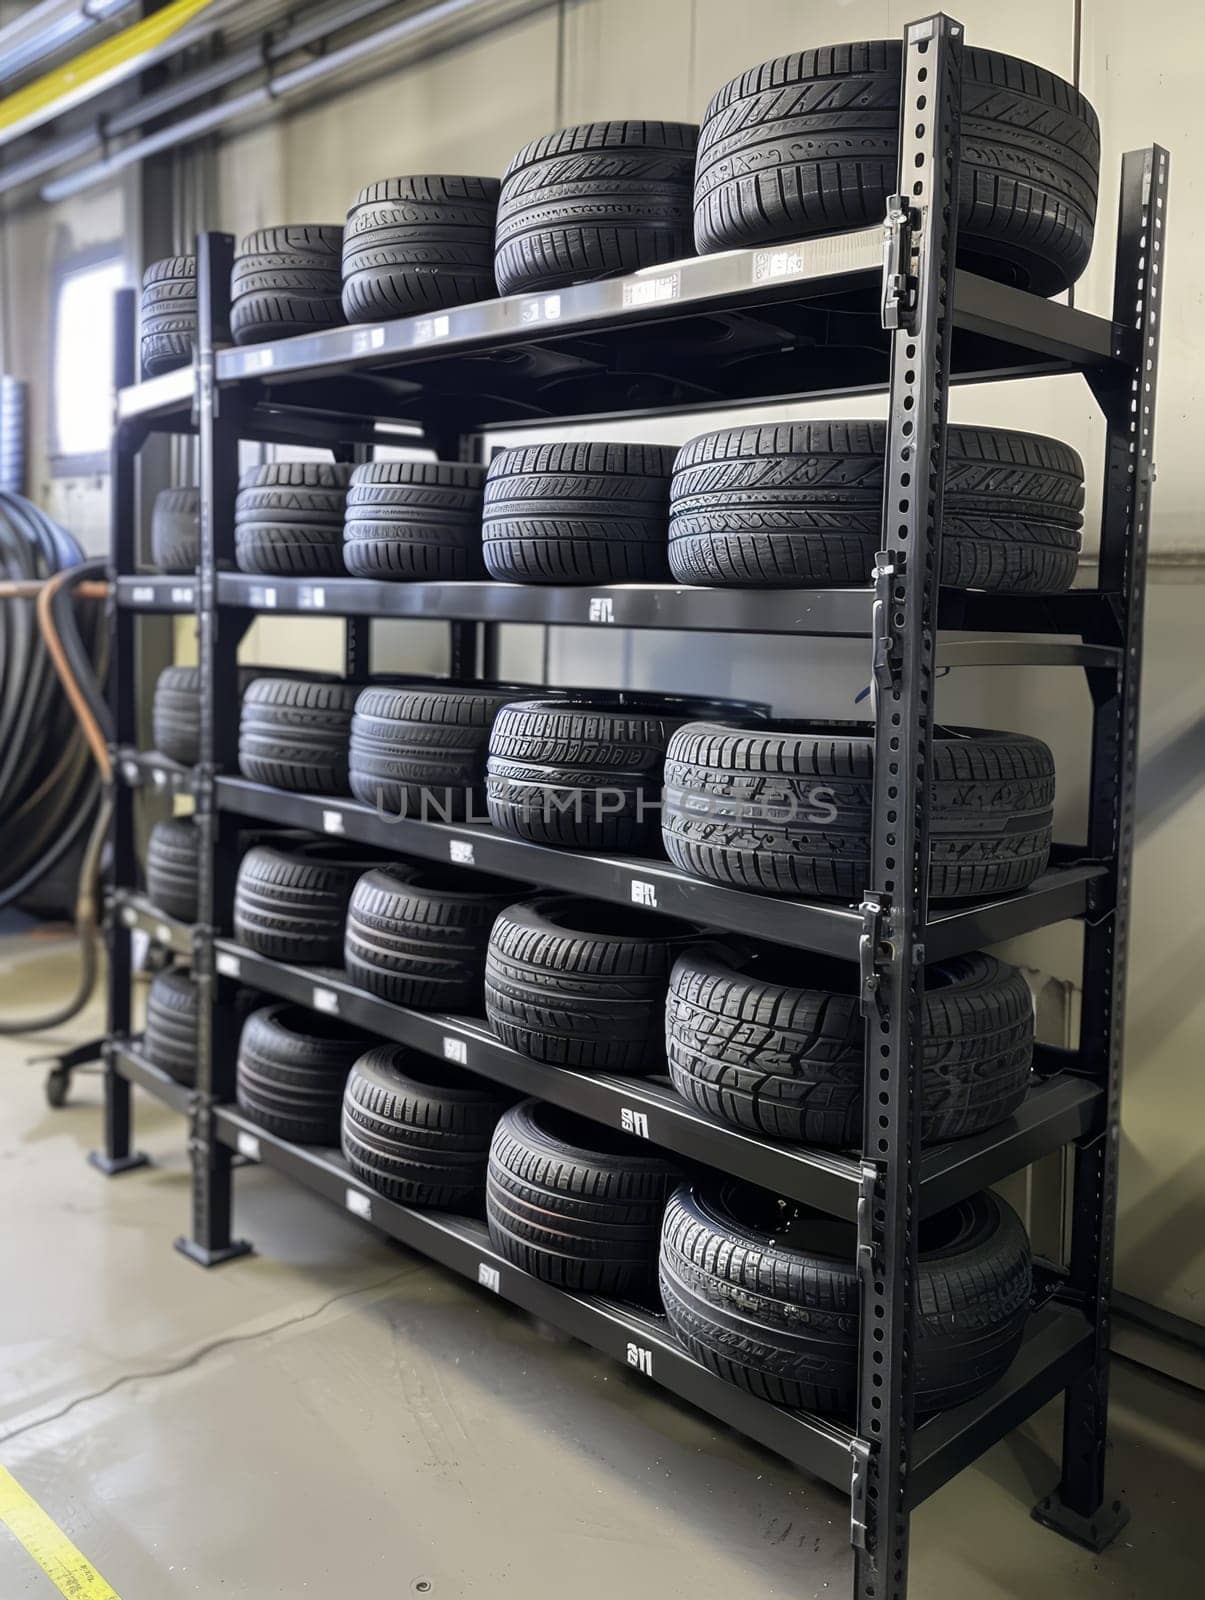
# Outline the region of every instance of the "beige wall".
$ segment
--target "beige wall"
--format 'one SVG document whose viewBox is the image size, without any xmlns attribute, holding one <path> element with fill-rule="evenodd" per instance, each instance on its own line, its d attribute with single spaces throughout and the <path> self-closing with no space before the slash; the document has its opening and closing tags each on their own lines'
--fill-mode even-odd
<svg viewBox="0 0 1205 1600">
<path fill-rule="evenodd" d="M 1201 842 L 1205 700 L 1199 670 L 1203 589 L 1192 586 L 1205 549 L 1198 475 L 1203 328 L 1200 261 L 1205 245 L 1197 194 L 1205 164 L 1205 119 L 1200 115 L 1199 65 L 1205 46 L 1205 18 L 1197 8 L 1163 4 L 1137 10 L 1123 0 L 1087 0 L 1079 65 L 1083 87 L 1101 114 L 1104 148 L 1098 246 L 1076 297 L 1088 310 L 1108 311 L 1120 153 L 1157 139 L 1173 151 L 1153 540 L 1156 561 L 1149 607 L 1139 842 L 1130 1000 L 1118 1283 L 1126 1290 L 1200 1322 L 1205 1301 L 1205 1191 L 1199 1155 L 1205 1098 L 1197 1063 L 1205 1050 L 1205 997 L 1198 977 L 1205 915 L 1205 854 Z M 923 7 L 880 0 L 569 0 L 564 4 L 409 70 L 398 71 L 225 141 L 217 151 L 217 226 L 239 233 L 271 222 L 341 219 L 360 185 L 392 174 L 425 170 L 498 173 L 517 146 L 561 123 L 614 115 L 698 119 L 715 87 L 744 67 L 794 47 L 898 33 Z M 560 634 L 550 640 L 551 669 L 562 681 L 642 684 L 768 697 L 784 712 L 843 713 L 866 678 L 865 654 L 857 645 L 722 639 L 686 653 L 671 636 Z M 942 681 L 940 713 L 947 719 L 1030 730 L 1053 742 L 1059 767 L 1059 829 L 1068 838 L 1083 825 L 1087 695 L 1079 675 L 1031 670 L 1005 673 L 961 671 Z M 1086 386 L 1078 378 L 955 390 L 954 420 L 1049 430 L 1077 445 L 1089 465 L 1090 512 L 1098 505 L 1103 430 Z M 1012 50 L 1070 78 L 1074 71 L 1074 0 L 966 0 L 953 6 L 971 43 Z M 248 651 L 262 660 L 338 660 L 337 625 L 279 619 L 258 629 Z M 1077 974 L 1078 929 L 1060 927 L 1029 940 L 1013 954 L 1068 978 Z M 440 659 L 437 634 L 381 628 L 382 660 L 431 667 Z M 699 430 L 686 419 L 607 430 L 616 435 L 678 441 Z M 515 630 L 503 661 L 511 675 L 538 665 L 538 639 Z M 35 284 L 46 250 L 35 242 L 20 258 Z M 862 400 L 827 412 L 880 415 L 883 404 Z"/>
</svg>

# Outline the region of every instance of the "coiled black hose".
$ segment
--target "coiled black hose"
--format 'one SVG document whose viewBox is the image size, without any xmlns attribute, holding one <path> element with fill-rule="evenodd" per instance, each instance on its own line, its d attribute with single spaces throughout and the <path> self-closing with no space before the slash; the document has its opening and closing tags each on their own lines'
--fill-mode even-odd
<svg viewBox="0 0 1205 1600">
<path fill-rule="evenodd" d="M 0 908 L 20 899 L 65 856 L 87 829 L 95 813 L 99 786 L 83 733 L 62 690 L 38 630 L 34 601 L 15 599 L 0 604 L 0 834 L 6 847 L 0 854 Z M 0 560 L 5 578 L 20 582 L 44 580 L 83 561 L 83 553 L 75 539 L 24 497 L 0 490 Z M 106 641 L 102 608 L 90 606 L 78 629 L 66 589 L 58 598 L 56 617 L 81 682 L 95 684 L 105 667 Z M 88 703 L 100 696 L 94 686 Z"/>
<path fill-rule="evenodd" d="M 108 767 L 104 742 L 112 738 L 111 718 L 101 687 L 107 663 L 107 639 L 102 608 L 90 606 L 82 634 L 73 601 L 79 585 L 104 576 L 103 562 L 84 563 L 78 544 L 39 509 L 19 496 L 0 491 L 0 552 L 7 581 L 41 584 L 42 625 L 82 703 L 79 716 L 91 722 L 92 748 L 62 687 L 38 625 L 35 599 L 7 596 L 0 607 L 0 832 L 6 847 L 0 858 L 0 907 L 22 897 L 60 861 L 91 824 L 82 862 L 76 904 L 76 923 L 81 945 L 81 971 L 74 994 L 53 1012 L 42 1017 L 0 1022 L 0 1035 L 41 1031 L 66 1021 L 87 1003 L 96 979 L 99 866 L 110 812 L 107 799 L 97 808 L 101 780 L 92 758 Z"/>
</svg>

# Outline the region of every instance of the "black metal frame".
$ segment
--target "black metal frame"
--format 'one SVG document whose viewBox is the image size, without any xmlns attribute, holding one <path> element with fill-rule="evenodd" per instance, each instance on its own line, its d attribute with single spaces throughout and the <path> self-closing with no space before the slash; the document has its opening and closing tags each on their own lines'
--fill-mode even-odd
<svg viewBox="0 0 1205 1600">
<path fill-rule="evenodd" d="M 954 270 L 962 27 L 940 14 L 905 30 L 900 191 L 880 231 L 689 261 L 620 279 L 236 350 L 228 342 L 229 236 L 198 240 L 200 321 L 196 366 L 120 392 L 114 458 L 114 699 L 117 729 L 105 1170 L 130 1166 L 129 1083 L 137 1082 L 189 1114 L 193 1177 L 192 1229 L 178 1247 L 208 1266 L 248 1249 L 231 1234 L 235 1158 L 265 1162 L 426 1254 L 632 1366 L 850 1493 L 857 1600 L 904 1600 L 910 1510 L 938 1486 L 1061 1390 L 1067 1394 L 1062 1484 L 1034 1513 L 1067 1535 L 1099 1548 L 1125 1516 L 1104 1494 L 1108 1316 L 1114 1227 L 1123 998 L 1167 156 L 1159 147 L 1124 157 L 1114 313 L 1104 320 Z M 384 819 L 356 801 L 279 793 L 236 776 L 235 666 L 238 641 L 259 611 L 344 616 L 348 673 L 368 669 L 371 617 L 436 617 L 449 623 L 449 670 L 458 677 L 490 675 L 503 621 L 866 638 L 872 657 L 875 747 L 871 877 L 860 905 L 844 907 L 758 897 L 693 880 L 663 861 L 570 854 L 501 837 L 483 825 Z M 853 1426 L 782 1411 L 717 1380 L 675 1346 L 659 1317 L 545 1286 L 495 1256 L 481 1223 L 394 1206 L 353 1178 L 335 1153 L 289 1146 L 232 1108 L 239 981 L 329 1013 L 605 1123 L 637 1128 L 687 1163 L 737 1174 L 856 1222 L 862 1299 L 859 1408 Z M 860 1156 L 777 1146 L 701 1116 L 661 1082 L 581 1074 L 535 1063 L 504 1047 L 481 1021 L 409 1011 L 358 991 L 342 973 L 289 966 L 244 951 L 228 937 L 240 823 L 249 816 L 670 913 L 858 962 L 867 1030 L 866 1126 Z M 867 588 L 761 594 L 634 584 L 595 592 L 480 582 L 442 585 L 253 579 L 231 570 L 238 444 L 242 437 L 325 445 L 343 459 L 364 459 L 406 419 L 440 455 L 474 459 L 489 425 L 652 414 L 887 387 L 890 396 L 883 545 Z M 1084 669 L 1095 705 L 1088 840 L 1056 851 L 1050 871 L 1027 892 L 955 910 L 927 906 L 927 789 L 937 664 L 1065 665 Z M 1035 600 L 938 590 L 947 394 L 953 380 L 1082 371 L 1109 427 L 1098 589 Z M 1022 1355 L 987 1396 L 914 1426 L 911 1363 L 917 1224 L 924 1215 L 1064 1147 L 1076 1157 L 1070 1262 L 1039 1274 Z M 1077 1051 L 1038 1048 L 1036 1089 L 1014 1119 L 980 1138 L 921 1151 L 916 1081 L 925 963 L 1069 918 L 1084 920 L 1084 1021 Z M 132 718 L 133 622 L 139 612 L 194 611 L 202 666 L 202 757 L 193 772 L 137 750 Z M 134 456 L 149 432 L 195 428 L 201 441 L 202 563 L 196 582 L 136 574 L 132 559 Z M 129 1034 L 129 927 L 192 954 L 201 1010 L 196 1090 L 182 1090 L 144 1061 Z M 130 791 L 140 783 L 195 795 L 203 861 L 198 926 L 182 930 L 135 894 Z M 119 313 L 119 373 L 131 377 L 132 298 Z M 622 388 L 618 375 L 656 361 L 659 381 Z M 944 627 L 977 635 L 952 645 L 937 638 Z"/>
</svg>

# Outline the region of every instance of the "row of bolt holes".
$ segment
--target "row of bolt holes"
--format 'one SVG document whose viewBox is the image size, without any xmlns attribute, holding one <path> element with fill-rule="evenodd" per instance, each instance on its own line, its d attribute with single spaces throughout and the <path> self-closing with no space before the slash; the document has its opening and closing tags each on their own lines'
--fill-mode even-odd
<svg viewBox="0 0 1205 1600">
<path fill-rule="evenodd" d="M 874 1285 L 874 1315 L 879 1319 L 885 1318 L 884 1295 L 886 1285 L 878 1281 Z M 874 1214 L 875 1229 L 880 1230 L 886 1225 L 886 1212 L 882 1206 L 875 1206 Z M 905 495 L 897 504 L 901 516 L 907 516 L 911 499 Z M 872 1352 L 872 1361 L 876 1368 L 883 1366 L 884 1352 L 879 1348 Z M 872 1373 L 872 1386 L 877 1390 L 882 1388 L 884 1381 L 881 1371 Z M 875 1326 L 872 1336 L 876 1344 L 881 1345 L 884 1339 L 883 1327 Z M 900 477 L 900 486 L 906 490 L 911 484 L 911 473 L 905 470 Z M 878 1413 L 883 1403 L 878 1393 L 871 1395 L 871 1408 Z M 902 431 L 907 438 L 914 432 L 914 424 L 910 418 L 905 420 Z M 871 1432 L 881 1434 L 881 1422 L 876 1415 L 870 1419 Z M 910 388 L 915 382 L 915 369 L 909 368 L 905 374 L 905 384 Z M 904 411 L 914 410 L 915 397 L 908 393 L 904 400 Z M 894 614 L 895 628 L 902 628 L 905 618 L 901 609 Z M 898 605 L 904 601 L 903 585 L 895 587 L 894 598 Z M 891 751 L 899 752 L 899 734 L 893 734 L 889 742 Z M 913 197 L 921 197 L 924 185 L 918 179 L 913 185 Z M 898 777 L 899 762 L 893 759 L 888 766 L 892 777 Z M 916 353 L 916 345 L 908 345 L 905 352 L 906 360 L 912 361 Z M 923 122 L 917 124 L 915 132 L 918 139 L 923 138 L 926 130 Z M 917 98 L 917 112 L 924 110 L 927 101 L 923 94 Z M 880 1081 L 890 1082 L 890 1071 L 880 1067 Z M 906 444 L 901 453 L 901 460 L 910 461 L 911 449 Z M 893 784 L 888 790 L 889 799 L 896 800 L 899 789 Z M 880 1090 L 880 1105 L 889 1106 L 890 1096 Z M 905 1332 L 903 1343 L 904 1362 L 908 1362 L 908 1338 Z M 902 543 L 908 535 L 906 524 L 897 529 Z M 886 893 L 894 891 L 894 878 L 888 878 L 885 883 Z M 881 1154 L 887 1151 L 887 1140 L 879 1138 L 878 1145 Z M 898 728 L 901 719 L 898 712 L 892 714 L 892 726 Z M 903 1549 L 898 1547 L 894 1552 L 897 1563 L 903 1561 Z M 927 68 L 920 67 L 917 81 L 927 79 Z M 898 814 L 892 810 L 888 812 L 888 823 L 895 824 Z M 888 1117 L 880 1114 L 879 1123 L 881 1129 L 888 1127 Z M 917 44 L 918 52 L 925 53 L 928 43 L 927 39 Z M 924 152 L 918 152 L 915 159 L 918 167 L 924 164 Z M 895 858 L 887 856 L 885 865 L 894 871 Z M 894 833 L 888 833 L 886 842 L 891 847 L 896 841 Z M 889 1055 L 888 1045 L 880 1045 L 880 1054 L 885 1057 Z M 871 1486 L 869 1497 L 877 1500 L 877 1491 Z M 880 1027 L 885 1034 L 890 1030 L 884 1022 Z"/>
</svg>

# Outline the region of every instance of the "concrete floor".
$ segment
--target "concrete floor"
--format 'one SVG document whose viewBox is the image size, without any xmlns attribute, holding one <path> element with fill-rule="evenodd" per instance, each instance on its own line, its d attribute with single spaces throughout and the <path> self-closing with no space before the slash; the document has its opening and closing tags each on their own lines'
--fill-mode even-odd
<svg viewBox="0 0 1205 1600">
<path fill-rule="evenodd" d="M 0 1041 L 0 1198 L 6 1220 L 0 1247 L 0 1458 L 125 1600 L 182 1600 L 186 1596 L 312 1597 L 323 1600 L 366 1595 L 594 1600 L 619 1594 L 659 1600 L 847 1596 L 850 1574 L 846 1501 L 577 1344 L 562 1339 L 262 1169 L 238 1175 L 238 1226 L 260 1253 L 206 1274 L 170 1248 L 186 1217 L 188 1177 L 180 1119 L 139 1095 L 138 1140 L 155 1167 L 106 1181 L 83 1158 L 99 1139 L 99 1082 L 80 1077 L 65 1110 L 48 1109 L 27 1041 Z M 1120 1361 L 1115 1365 L 1112 1481 L 1134 1512 L 1121 1543 L 1095 1558 L 1034 1525 L 1028 1508 L 1056 1479 L 1057 1404 L 932 1499 L 913 1519 L 912 1594 L 920 1600 L 1177 1599 L 1202 1593 L 1193 1544 L 1205 1483 L 1205 1403 L 1199 1394 Z M 71 954 L 0 940 L 0 1014 L 33 1008 L 69 983 Z M 8 1533 L 0 1528 L 0 1596 L 52 1599 L 56 1589 Z M 100 1031 L 96 1008 L 55 1043 Z"/>
</svg>

